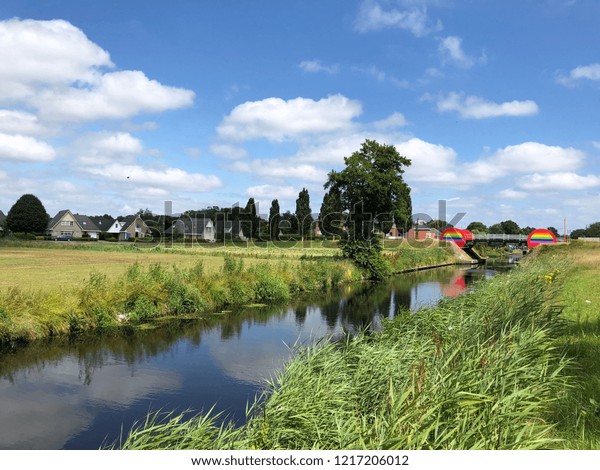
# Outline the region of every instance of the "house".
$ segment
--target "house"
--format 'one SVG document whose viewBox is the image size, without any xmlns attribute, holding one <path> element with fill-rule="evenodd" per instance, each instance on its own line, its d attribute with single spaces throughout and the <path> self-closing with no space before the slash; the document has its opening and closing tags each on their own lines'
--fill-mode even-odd
<svg viewBox="0 0 600 470">
<path fill-rule="evenodd" d="M 215 228 L 211 219 L 207 217 L 194 217 L 182 216 L 174 222 L 173 225 L 166 230 L 166 235 L 170 235 L 175 237 L 181 235 L 184 239 L 203 240 L 211 242 L 215 242 Z"/>
<path fill-rule="evenodd" d="M 240 240 L 245 241 L 248 239 L 244 236 L 239 218 L 233 221 L 227 220 L 217 220 L 215 227 L 216 230 L 215 233 L 216 238 L 220 240 Z"/>
<path fill-rule="evenodd" d="M 431 239 L 435 240 L 439 240 L 440 232 L 434 228 L 430 228 L 424 225 L 419 225 L 410 229 L 407 233 L 406 238 L 412 240 L 427 240 Z"/>
<path fill-rule="evenodd" d="M 82 238 L 99 239 L 100 230 L 88 216 L 79 214 L 73 214 L 69 209 L 60 211 L 50 220 L 47 231 L 52 238 L 57 238 L 61 237 L 68 238 Z"/>
<path fill-rule="evenodd" d="M 98 227 L 100 231 L 106 233 L 112 226 L 114 219 L 111 215 L 106 214 L 101 216 L 89 216 L 90 220 Z"/>
<path fill-rule="evenodd" d="M 6 219 L 6 217 L 4 213 L 0 210 L 0 235 L 2 234 L 4 230 L 4 226 Z"/>
<path fill-rule="evenodd" d="M 392 226 L 386 235 L 386 238 L 393 240 L 397 239 L 402 238 L 401 232 L 400 231 L 397 227 L 395 223 L 393 223 Z"/>
<path fill-rule="evenodd" d="M 105 233 L 114 235 L 119 241 L 125 241 L 140 238 L 144 238 L 151 235 L 150 229 L 148 226 L 139 215 L 132 215 L 134 216 L 129 216 L 119 219 L 114 219 L 108 228 Z"/>
</svg>

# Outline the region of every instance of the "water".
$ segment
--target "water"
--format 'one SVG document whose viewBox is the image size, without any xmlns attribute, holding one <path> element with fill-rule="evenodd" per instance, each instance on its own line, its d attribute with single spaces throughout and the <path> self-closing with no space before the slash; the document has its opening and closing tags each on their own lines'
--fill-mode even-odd
<svg viewBox="0 0 600 470">
<path fill-rule="evenodd" d="M 209 410 L 222 411 L 238 422 L 243 422 L 247 403 L 264 389 L 265 383 L 288 359 L 294 344 L 301 344 L 345 331 L 354 332 L 364 328 L 379 328 L 384 318 L 391 318 L 401 309 L 416 310 L 420 307 L 438 302 L 443 296 L 459 296 L 474 280 L 493 276 L 493 270 L 483 268 L 469 269 L 445 268 L 398 276 L 385 285 L 352 285 L 334 292 L 320 292 L 280 307 L 247 309 L 203 320 L 171 323 L 149 330 L 85 336 L 72 341 L 67 338 L 34 344 L 0 356 L 0 449 L 97 449 L 105 443 L 113 443 L 137 421 L 143 420 L 149 411 Z"/>
</svg>

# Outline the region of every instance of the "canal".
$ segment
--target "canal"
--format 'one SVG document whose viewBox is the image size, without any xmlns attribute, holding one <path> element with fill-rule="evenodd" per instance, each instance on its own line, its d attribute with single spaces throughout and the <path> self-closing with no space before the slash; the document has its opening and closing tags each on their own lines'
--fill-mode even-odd
<svg viewBox="0 0 600 470">
<path fill-rule="evenodd" d="M 288 359 L 294 346 L 347 332 L 352 333 L 364 328 L 378 329 L 384 319 L 394 317 L 401 308 L 416 311 L 421 307 L 434 304 L 444 297 L 462 295 L 475 281 L 491 276 L 499 269 L 487 267 L 451 267 L 405 274 L 379 285 L 355 284 L 336 291 L 315 293 L 282 306 L 243 309 L 201 320 L 173 322 L 151 329 L 125 331 L 40 342 L 0 355 L 0 449 L 95 449 L 114 442 L 137 421 L 143 420 L 149 412 L 165 411 L 208 410 L 212 408 L 241 423 L 244 419 L 247 404 L 264 389 L 265 383 Z"/>
</svg>

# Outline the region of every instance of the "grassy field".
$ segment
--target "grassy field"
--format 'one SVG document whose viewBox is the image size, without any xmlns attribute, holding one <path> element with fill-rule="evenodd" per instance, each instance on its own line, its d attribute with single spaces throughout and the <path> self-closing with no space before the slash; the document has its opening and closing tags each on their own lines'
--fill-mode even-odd
<svg viewBox="0 0 600 470">
<path fill-rule="evenodd" d="M 283 259 L 279 256 L 233 248 L 217 250 L 213 249 L 208 252 L 201 248 L 152 249 L 124 250 L 119 249 L 102 251 L 93 249 L 37 248 L 20 248 L 9 247 L 0 249 L 0 289 L 10 287 L 18 287 L 26 289 L 53 289 L 61 287 L 81 287 L 89 277 L 91 272 L 103 273 L 112 279 L 123 275 L 132 264 L 137 263 L 144 266 L 159 264 L 165 267 L 176 266 L 181 269 L 188 269 L 201 261 L 207 273 L 214 273 L 222 269 L 224 256 L 234 254 L 243 258 L 248 266 L 264 263 L 276 263 Z M 297 263 L 300 256 L 291 252 L 286 253 L 290 263 Z"/>
<path fill-rule="evenodd" d="M 122 276 L 132 264 L 137 263 L 143 266 L 158 264 L 166 268 L 175 266 L 180 269 L 189 269 L 201 261 L 206 273 L 216 273 L 222 269 L 224 256 L 233 256 L 244 260 L 246 267 L 265 263 L 275 265 L 283 261 L 297 267 L 300 260 L 335 260 L 341 254 L 334 241 L 307 241 L 305 242 L 269 242 L 228 244 L 160 245 L 97 243 L 15 242 L 0 242 L 0 289 L 13 287 L 48 290 L 83 286 L 92 272 L 101 273 L 111 278 Z M 454 261 L 451 253 L 436 246 L 415 249 L 397 240 L 387 242 L 385 251 L 396 270 L 406 269 Z"/>
</svg>

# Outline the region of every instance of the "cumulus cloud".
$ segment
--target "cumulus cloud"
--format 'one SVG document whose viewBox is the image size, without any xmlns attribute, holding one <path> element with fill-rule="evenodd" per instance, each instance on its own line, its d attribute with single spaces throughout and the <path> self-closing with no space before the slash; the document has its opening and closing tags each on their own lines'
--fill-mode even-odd
<svg viewBox="0 0 600 470">
<path fill-rule="evenodd" d="M 166 168 L 152 169 L 143 167 L 138 165 L 126 165 L 115 163 L 101 167 L 91 167 L 86 169 L 90 174 L 101 177 L 111 181 L 120 182 L 127 182 L 139 189 L 154 187 L 176 190 L 183 192 L 204 192 L 213 190 L 222 186 L 222 182 L 217 176 L 194 173 L 190 173 L 178 168 Z"/>
<path fill-rule="evenodd" d="M 439 50 L 442 55 L 443 61 L 445 63 L 451 63 L 464 68 L 470 68 L 478 62 L 485 62 L 485 55 L 477 59 L 466 54 L 462 47 L 462 38 L 455 36 L 449 36 L 440 40 Z"/>
<path fill-rule="evenodd" d="M 411 159 L 411 164 L 406 170 L 406 179 L 410 181 L 451 184 L 460 183 L 455 170 L 457 155 L 454 149 L 438 144 L 433 144 L 417 138 L 412 138 L 407 141 L 396 145 L 396 148 L 401 155 Z"/>
<path fill-rule="evenodd" d="M 504 103 L 495 103 L 476 96 L 464 96 L 464 94 L 452 92 L 448 96 L 439 98 L 437 102 L 437 109 L 441 112 L 448 112 L 452 111 L 457 112 L 463 119 L 482 119 L 505 116 L 529 116 L 537 114 L 539 110 L 538 106 L 533 100 L 502 102 Z"/>
<path fill-rule="evenodd" d="M 492 156 L 479 160 L 467 166 L 465 173 L 467 178 L 473 178 L 482 182 L 489 181 L 515 173 L 533 172 L 542 173 L 559 172 L 566 168 L 575 169 L 581 165 L 585 157 L 584 152 L 571 147 L 551 146 L 535 142 L 526 142 L 521 144 L 513 145 L 497 150 Z"/>
<path fill-rule="evenodd" d="M 246 193 L 248 196 L 257 198 L 263 200 L 271 200 L 275 199 L 284 200 L 291 200 L 296 198 L 300 190 L 293 186 L 286 186 L 265 184 L 263 185 L 252 186 L 247 188 Z"/>
<path fill-rule="evenodd" d="M 405 118 L 403 114 L 398 112 L 395 112 L 383 120 L 377 121 L 373 124 L 375 128 L 381 130 L 387 130 L 406 126 L 408 123 Z"/>
<path fill-rule="evenodd" d="M 0 131 L 9 134 L 36 135 L 44 134 L 48 131 L 39 121 L 36 115 L 27 112 L 15 110 L 0 109 Z"/>
<path fill-rule="evenodd" d="M 11 105 L 37 109 L 39 118 L 46 121 L 85 122 L 102 119 L 124 119 L 143 113 L 155 113 L 190 106 L 195 98 L 193 91 L 163 85 L 148 78 L 141 71 L 107 71 L 114 66 L 107 52 L 87 38 L 83 32 L 65 20 L 41 21 L 12 19 L 0 22 L 0 63 L 11 65 L 0 69 L 0 101 Z"/>
<path fill-rule="evenodd" d="M 440 21 L 432 22 L 429 17 L 425 6 L 409 6 L 405 9 L 400 1 L 399 8 L 393 8 L 386 10 L 382 7 L 381 2 L 373 0 L 364 0 L 361 5 L 355 22 L 355 26 L 358 31 L 362 33 L 390 28 L 396 28 L 408 31 L 417 37 L 422 37 L 432 32 L 438 31 L 442 29 L 442 25 Z"/>
<path fill-rule="evenodd" d="M 88 134 L 76 140 L 71 146 L 70 153 L 77 155 L 77 162 L 86 165 L 97 165 L 110 163 L 116 161 L 123 163 L 125 161 L 131 161 L 144 150 L 142 142 L 128 133 L 122 132 L 113 133 L 107 132 L 100 132 Z"/>
<path fill-rule="evenodd" d="M 29 136 L 15 135 L 0 133 L 0 159 L 4 159 L 22 162 L 48 162 L 54 160 L 56 155 L 54 148 L 45 142 L 37 140 Z"/>
<path fill-rule="evenodd" d="M 89 40 L 81 30 L 64 20 L 43 21 L 12 19 L 0 22 L 0 63 L 11 65 L 0 68 L 0 99 L 18 99 L 27 97 L 34 92 L 32 87 L 40 84 L 69 85 L 75 82 L 94 82 L 101 68 L 113 66 L 108 53 L 100 47 Z"/>
<path fill-rule="evenodd" d="M 353 119 L 362 113 L 361 103 L 338 94 L 316 101 L 305 98 L 297 98 L 286 101 L 279 98 L 269 98 L 261 101 L 247 102 L 238 106 L 227 116 L 223 120 L 216 131 L 221 138 L 236 141 L 264 138 L 270 141 L 278 142 L 308 134 L 314 133 L 318 134 L 338 131 L 351 126 Z"/>
<path fill-rule="evenodd" d="M 322 64 L 319 60 L 307 60 L 303 61 L 299 64 L 299 68 L 306 72 L 311 73 L 316 73 L 323 72 L 329 74 L 336 74 L 339 70 L 339 64 L 327 65 Z"/>
<path fill-rule="evenodd" d="M 276 180 L 290 180 L 290 179 L 323 183 L 326 179 L 327 175 L 327 171 L 312 164 L 300 163 L 296 163 L 294 159 L 286 158 L 268 160 L 262 159 L 257 159 L 247 162 L 238 161 L 229 166 L 230 170 L 246 173 L 251 173 L 255 176 Z"/>
<path fill-rule="evenodd" d="M 593 81 L 600 80 L 600 63 L 597 63 L 584 66 L 579 66 L 571 70 L 568 76 L 559 75 L 557 82 L 564 85 L 572 85 L 581 80 L 591 80 Z"/>
<path fill-rule="evenodd" d="M 42 91 L 31 101 L 39 110 L 41 116 L 50 121 L 54 120 L 72 122 L 81 122 L 105 119 L 122 119 L 129 118 L 141 113 L 156 113 L 190 106 L 194 102 L 195 95 L 192 91 L 163 85 L 156 81 L 148 79 L 141 71 L 122 71 L 103 74 L 93 86 L 86 88 L 69 88 L 51 89 Z"/>
<path fill-rule="evenodd" d="M 536 173 L 531 175 L 527 175 L 521 178 L 518 183 L 520 188 L 537 191 L 552 190 L 578 190 L 594 188 L 600 186 L 600 177 L 596 175 L 590 175 L 584 176 L 571 172 L 557 172 L 544 174 Z"/>
</svg>

